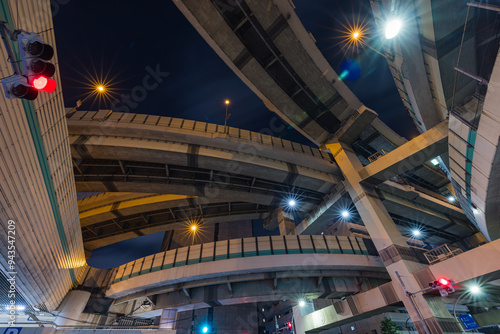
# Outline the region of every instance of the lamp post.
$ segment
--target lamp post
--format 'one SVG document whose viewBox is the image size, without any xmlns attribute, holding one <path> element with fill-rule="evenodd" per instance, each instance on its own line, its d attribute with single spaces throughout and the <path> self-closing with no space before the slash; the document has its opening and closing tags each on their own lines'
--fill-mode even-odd
<svg viewBox="0 0 500 334">
<path fill-rule="evenodd" d="M 87 96 L 82 100 L 78 100 L 75 107 L 74 107 L 69 111 L 66 113 L 66 117 L 68 118 L 72 116 L 77 110 L 78 106 L 79 107 L 86 101 L 91 97 L 97 94 L 105 94 L 106 92 L 106 87 L 102 85 L 98 85 L 96 86 L 95 86 L 93 91 L 90 92 L 88 96 Z"/>
<path fill-rule="evenodd" d="M 459 324 L 461 329 L 464 334 L 466 333 L 462 325 L 461 321 L 457 318 L 456 313 L 456 307 L 460 299 L 467 294 L 478 294 L 480 293 L 480 289 L 479 286 L 475 285 L 472 285 L 468 290 L 468 291 L 463 292 L 457 299 L 454 304 L 453 309 L 453 315 L 455 319 Z"/>
<path fill-rule="evenodd" d="M 230 113 L 228 116 L 228 107 L 230 103 L 230 101 L 226 99 L 225 101 L 226 109 L 225 116 L 224 129 L 225 133 L 229 132 L 227 130 L 227 121 L 230 116 Z"/>
<path fill-rule="evenodd" d="M 298 303 L 298 308 L 297 306 L 294 310 L 293 308 L 291 323 L 292 321 L 292 334 L 295 334 L 295 326 L 294 315 L 296 311 L 300 308 L 302 308 L 306 304 L 305 300 L 301 299 L 300 299 Z"/>
</svg>

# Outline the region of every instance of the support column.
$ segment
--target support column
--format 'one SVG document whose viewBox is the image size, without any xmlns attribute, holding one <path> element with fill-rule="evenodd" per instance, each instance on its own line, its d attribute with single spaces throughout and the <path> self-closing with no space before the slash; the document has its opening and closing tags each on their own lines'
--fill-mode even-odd
<svg viewBox="0 0 500 334">
<path fill-rule="evenodd" d="M 404 304 L 415 326 L 420 334 L 436 334 L 461 332 L 459 325 L 448 311 L 440 298 L 425 298 L 421 295 L 413 296 L 412 300 L 407 296 L 398 278 L 398 273 L 408 291 L 413 292 L 420 290 L 421 288 L 412 273 L 427 266 L 418 262 L 384 206 L 375 189 L 369 185 L 361 184 L 362 179 L 358 172 L 363 167 L 356 155 L 351 149 L 338 143 L 333 143 L 325 145 L 331 151 L 345 178 L 345 186 L 381 257 L 391 278 L 394 289 Z"/>
<path fill-rule="evenodd" d="M 285 235 L 294 234 L 295 227 L 295 223 L 294 218 L 292 213 L 284 211 L 285 210 L 280 209 L 280 210 L 277 214 L 277 218 L 279 227 L 280 235 Z"/>
<path fill-rule="evenodd" d="M 78 290 L 73 290 L 68 292 L 63 301 L 59 307 L 60 312 L 54 321 L 58 326 L 75 326 L 80 324 L 76 321 L 84 310 L 90 297 L 91 293 L 86 291 Z"/>
</svg>

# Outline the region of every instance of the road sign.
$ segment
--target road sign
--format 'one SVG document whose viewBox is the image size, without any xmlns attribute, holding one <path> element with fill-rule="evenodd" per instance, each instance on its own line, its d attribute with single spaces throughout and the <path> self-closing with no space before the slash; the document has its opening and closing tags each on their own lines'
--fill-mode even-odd
<svg viewBox="0 0 500 334">
<path fill-rule="evenodd" d="M 466 330 L 467 329 L 474 329 L 479 328 L 479 326 L 475 321 L 473 317 L 469 314 L 467 314 L 459 316 L 459 318 Z"/>
</svg>

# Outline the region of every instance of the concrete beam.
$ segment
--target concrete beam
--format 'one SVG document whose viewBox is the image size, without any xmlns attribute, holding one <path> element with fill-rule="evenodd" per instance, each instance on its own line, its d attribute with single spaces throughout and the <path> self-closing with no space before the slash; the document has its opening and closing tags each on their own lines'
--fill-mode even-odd
<svg viewBox="0 0 500 334">
<path fill-rule="evenodd" d="M 415 272 L 414 274 L 422 288 L 427 287 L 430 279 L 442 277 L 448 277 L 457 283 L 461 283 L 481 277 L 491 275 L 498 275 L 500 272 L 500 261 L 497 260 L 500 258 L 500 239 L 494 241 L 468 251 Z"/>
<path fill-rule="evenodd" d="M 407 172 L 433 158 L 447 152 L 448 146 L 448 122 L 444 121 L 436 126 L 376 160 L 358 171 L 363 183 L 368 183 L 373 185 L 377 185 L 389 179 L 402 173 Z"/>
<path fill-rule="evenodd" d="M 355 295 L 334 303 L 335 304 L 308 314 L 302 317 L 301 321 L 297 321 L 302 325 L 303 332 L 308 333 L 318 333 L 325 330 L 367 318 L 373 315 L 382 313 L 403 306 L 394 289 L 392 282 L 390 282 L 373 289 Z"/>
<path fill-rule="evenodd" d="M 378 116 L 376 112 L 362 105 L 357 111 L 353 112 L 352 116 L 346 120 L 343 125 L 328 142 L 341 142 L 350 145 L 359 138 L 361 134 L 372 122 Z"/>
<path fill-rule="evenodd" d="M 331 221 L 333 217 L 337 216 L 336 214 L 332 214 L 331 210 L 335 203 L 343 197 L 346 192 L 345 187 L 343 183 L 339 183 L 328 196 L 326 196 L 323 202 L 316 206 L 312 209 L 301 223 L 295 227 L 295 232 L 292 234 L 314 234 L 319 233 L 326 224 Z"/>
</svg>

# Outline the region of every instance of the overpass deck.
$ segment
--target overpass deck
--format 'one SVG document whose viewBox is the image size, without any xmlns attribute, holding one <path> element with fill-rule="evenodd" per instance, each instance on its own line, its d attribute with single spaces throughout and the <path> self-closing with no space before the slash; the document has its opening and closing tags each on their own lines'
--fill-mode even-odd
<svg viewBox="0 0 500 334">
<path fill-rule="evenodd" d="M 155 254 L 128 263 L 117 268 L 115 276 L 111 279 L 112 283 L 106 293 L 109 298 L 118 298 L 142 291 L 183 282 L 191 282 L 204 279 L 229 275 L 284 271 L 297 271 L 326 269 L 351 270 L 363 270 L 385 272 L 382 262 L 376 257 L 370 256 L 367 248 L 363 239 L 354 237 L 311 235 L 305 235 L 293 236 L 285 236 L 257 237 L 226 240 L 189 246 Z"/>
</svg>

